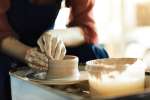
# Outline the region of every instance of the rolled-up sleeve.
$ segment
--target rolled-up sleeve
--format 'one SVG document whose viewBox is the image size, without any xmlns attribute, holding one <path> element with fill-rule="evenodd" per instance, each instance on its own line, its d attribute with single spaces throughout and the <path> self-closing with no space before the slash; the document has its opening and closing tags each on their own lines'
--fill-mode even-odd
<svg viewBox="0 0 150 100">
<path fill-rule="evenodd" d="M 97 41 L 97 34 L 95 26 L 95 22 L 93 18 L 93 9 L 95 1 L 96 0 L 66 0 L 66 5 L 71 8 L 70 16 L 69 18 L 69 22 L 67 26 L 70 27 L 74 26 L 78 26 L 82 28 L 84 32 L 84 36 L 86 44 L 87 43 L 96 43 Z"/>
<path fill-rule="evenodd" d="M 5 13 L 6 13 L 9 8 L 10 4 L 10 1 L 8 0 L 0 0 L 0 40 L 5 37 L 13 35 L 12 34 L 12 30 L 9 24 L 8 23 L 7 17 Z"/>
</svg>

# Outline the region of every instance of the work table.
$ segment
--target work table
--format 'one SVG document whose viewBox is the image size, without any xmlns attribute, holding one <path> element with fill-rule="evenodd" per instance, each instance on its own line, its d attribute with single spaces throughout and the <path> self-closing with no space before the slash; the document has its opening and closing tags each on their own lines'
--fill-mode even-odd
<svg viewBox="0 0 150 100">
<path fill-rule="evenodd" d="M 64 92 L 64 87 L 67 87 L 65 86 L 61 86 L 58 88 L 54 86 L 43 85 L 36 82 L 30 81 L 28 79 L 17 76 L 15 73 L 11 72 L 10 71 L 11 82 L 12 98 L 12 100 L 48 100 L 52 99 L 53 100 L 85 100 L 89 99 L 91 100 L 93 98 L 90 98 L 89 93 L 86 91 L 88 88 L 88 82 L 85 82 L 78 85 L 83 85 L 78 88 L 84 91 L 88 93 L 81 94 L 75 93 L 69 93 L 65 91 Z M 118 100 L 122 99 L 125 100 L 140 99 L 149 100 L 150 96 L 150 89 L 148 88 L 147 87 L 143 93 L 135 94 L 130 96 L 122 97 L 113 98 L 113 99 Z M 102 100 L 104 98 L 99 97 L 98 100 Z M 96 100 L 98 99 L 93 99 Z M 86 86 L 87 88 L 85 88 Z"/>
</svg>

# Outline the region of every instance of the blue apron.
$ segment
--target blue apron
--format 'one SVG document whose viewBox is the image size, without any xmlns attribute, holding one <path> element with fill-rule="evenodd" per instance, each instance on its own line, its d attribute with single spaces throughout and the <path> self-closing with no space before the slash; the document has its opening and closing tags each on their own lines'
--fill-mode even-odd
<svg viewBox="0 0 150 100">
<path fill-rule="evenodd" d="M 61 1 L 63 0 L 56 0 L 51 4 L 41 6 L 32 4 L 30 1 L 31 0 L 11 0 L 11 6 L 7 14 L 8 21 L 11 26 L 15 32 L 18 39 L 24 43 L 30 46 L 37 46 L 37 40 L 43 32 L 49 29 L 53 29 L 55 21 L 61 6 Z M 4 54 L 1 54 L 0 52 L 0 100 L 11 100 L 10 89 L 9 75 L 8 72 L 10 68 L 10 67 L 17 66 L 22 66 L 18 64 L 19 61 L 13 59 Z M 88 60 L 100 58 L 107 58 L 108 56 L 107 51 L 106 53 L 105 49 L 99 47 L 92 44 L 84 44 L 77 47 L 68 47 L 67 50 L 67 54 L 75 55 L 79 57 L 79 59 L 80 63 L 84 63 Z"/>
</svg>

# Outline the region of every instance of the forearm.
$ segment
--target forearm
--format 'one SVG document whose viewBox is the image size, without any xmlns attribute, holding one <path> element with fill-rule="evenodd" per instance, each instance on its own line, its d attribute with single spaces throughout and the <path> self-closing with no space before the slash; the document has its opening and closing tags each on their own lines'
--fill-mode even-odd
<svg viewBox="0 0 150 100">
<path fill-rule="evenodd" d="M 70 27 L 70 28 L 59 30 L 52 30 L 48 31 L 51 33 L 49 34 L 54 34 L 54 36 L 58 37 L 63 40 L 63 41 L 66 47 L 67 46 L 76 46 L 80 45 L 84 43 L 84 35 L 82 34 L 84 34 L 82 29 L 78 27 Z"/>
<path fill-rule="evenodd" d="M 25 58 L 24 60 L 26 52 L 30 47 L 27 46 L 22 43 L 13 37 L 11 36 L 4 38 L 1 42 L 1 52 L 2 52 L 9 55 L 14 57 L 20 60 L 25 61 Z"/>
<path fill-rule="evenodd" d="M 0 13 L 0 52 L 4 53 L 17 58 L 23 61 L 24 61 L 24 57 L 27 49 L 31 48 L 27 46 L 18 41 L 14 36 L 13 32 L 14 34 L 14 32 L 10 25 L 9 26 L 8 20 L 6 14 L 5 14 L 8 8 L 9 8 L 9 4 L 3 1 L 2 4 L 5 5 L 5 3 L 8 4 L 6 7 L 1 8 L 1 5 L 0 8 L 1 12 Z M 10 0 L 6 0 L 4 1 L 8 1 Z"/>
<path fill-rule="evenodd" d="M 84 32 L 84 42 L 87 44 L 94 44 L 98 43 L 98 34 L 97 32 L 95 23 L 93 13 L 93 9 L 95 2 L 95 0 L 66 0 L 66 3 L 69 8 L 70 6 L 70 13 L 69 20 L 67 26 L 67 27 L 71 27 L 76 26 L 81 27 Z"/>
</svg>

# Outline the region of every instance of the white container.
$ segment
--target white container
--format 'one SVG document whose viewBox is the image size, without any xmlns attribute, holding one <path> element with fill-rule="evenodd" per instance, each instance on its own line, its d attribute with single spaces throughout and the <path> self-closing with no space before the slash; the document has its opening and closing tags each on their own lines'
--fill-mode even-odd
<svg viewBox="0 0 150 100">
<path fill-rule="evenodd" d="M 86 64 L 86 69 L 89 73 L 89 78 L 90 92 L 93 97 L 102 96 L 107 97 L 120 96 L 132 94 L 145 91 L 144 90 L 144 86 L 145 72 L 146 65 L 140 60 L 135 58 L 112 58 L 108 59 L 100 59 L 88 61 Z"/>
</svg>

